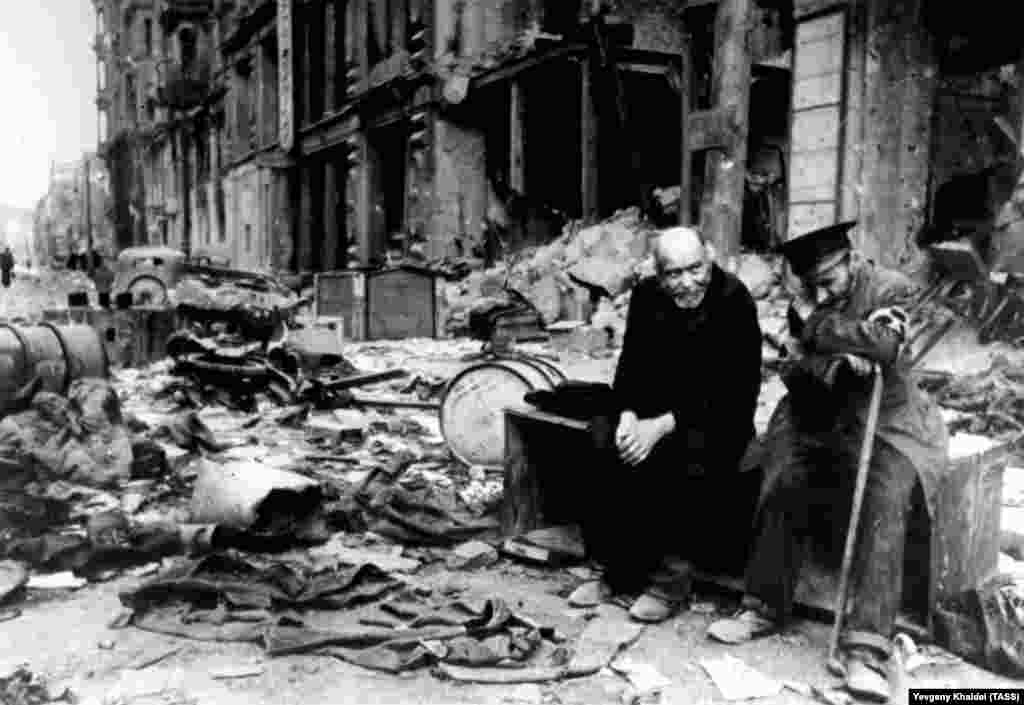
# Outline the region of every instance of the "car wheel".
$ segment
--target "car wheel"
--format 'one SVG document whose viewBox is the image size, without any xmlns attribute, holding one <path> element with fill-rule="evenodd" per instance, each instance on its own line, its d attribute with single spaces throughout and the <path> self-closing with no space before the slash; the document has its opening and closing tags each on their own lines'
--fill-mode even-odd
<svg viewBox="0 0 1024 705">
<path fill-rule="evenodd" d="M 168 294 L 166 285 L 159 278 L 148 276 L 143 276 L 137 278 L 131 282 L 126 291 L 131 294 L 133 303 L 137 305 L 148 305 L 153 306 L 166 304 L 168 301 Z"/>
</svg>

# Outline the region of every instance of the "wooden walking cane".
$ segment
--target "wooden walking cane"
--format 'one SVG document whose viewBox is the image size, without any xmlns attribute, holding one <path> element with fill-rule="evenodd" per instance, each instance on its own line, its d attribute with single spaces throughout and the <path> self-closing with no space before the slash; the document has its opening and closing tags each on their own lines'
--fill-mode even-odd
<svg viewBox="0 0 1024 705">
<path fill-rule="evenodd" d="M 868 412 L 858 465 L 852 508 L 846 538 L 836 602 L 833 628 L 829 639 L 827 664 L 830 671 L 841 675 L 844 669 L 837 657 L 838 642 L 847 604 L 848 585 L 858 530 L 861 510 L 873 449 L 879 415 L 883 383 L 882 373 L 879 365 L 875 363 L 872 371 L 873 383 Z"/>
</svg>

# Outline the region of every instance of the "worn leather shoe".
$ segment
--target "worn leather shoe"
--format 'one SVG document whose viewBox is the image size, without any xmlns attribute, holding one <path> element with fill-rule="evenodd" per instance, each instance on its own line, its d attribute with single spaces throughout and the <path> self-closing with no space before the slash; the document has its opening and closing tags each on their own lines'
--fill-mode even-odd
<svg viewBox="0 0 1024 705">
<path fill-rule="evenodd" d="M 884 669 L 884 664 L 880 661 L 878 656 L 863 648 L 852 648 L 847 654 L 845 661 L 845 684 L 850 693 L 862 699 L 873 702 L 884 703 L 888 702 L 891 696 L 891 690 Z"/>
<path fill-rule="evenodd" d="M 660 623 L 674 616 L 678 611 L 681 603 L 670 601 L 650 593 L 643 593 L 634 603 L 629 611 L 630 617 L 635 620 L 646 623 Z"/>
<path fill-rule="evenodd" d="M 569 605 L 573 607 L 595 607 L 610 600 L 613 596 L 613 592 L 610 586 L 603 581 L 598 580 L 594 580 L 583 583 L 578 587 L 569 595 L 568 600 Z"/>
</svg>

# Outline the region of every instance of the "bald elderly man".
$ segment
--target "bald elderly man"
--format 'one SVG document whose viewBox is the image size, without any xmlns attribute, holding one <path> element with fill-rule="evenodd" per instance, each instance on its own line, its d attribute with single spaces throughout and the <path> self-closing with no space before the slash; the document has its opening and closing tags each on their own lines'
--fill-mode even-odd
<svg viewBox="0 0 1024 705">
<path fill-rule="evenodd" d="M 614 380 L 614 395 L 621 413 L 610 423 L 604 462 L 598 462 L 587 490 L 583 534 L 589 556 L 604 566 L 603 579 L 582 584 L 568 599 L 573 606 L 593 606 L 620 596 L 638 596 L 629 613 L 637 621 L 658 622 L 673 616 L 689 597 L 690 581 L 688 563 L 673 558 L 689 559 L 688 548 L 714 541 L 716 532 L 712 488 L 729 484 L 754 433 L 754 416 L 761 378 L 761 333 L 754 301 L 744 284 L 714 263 L 714 250 L 693 228 L 677 227 L 660 232 L 654 243 L 656 275 L 637 284 L 632 293 L 623 345 Z"/>
</svg>

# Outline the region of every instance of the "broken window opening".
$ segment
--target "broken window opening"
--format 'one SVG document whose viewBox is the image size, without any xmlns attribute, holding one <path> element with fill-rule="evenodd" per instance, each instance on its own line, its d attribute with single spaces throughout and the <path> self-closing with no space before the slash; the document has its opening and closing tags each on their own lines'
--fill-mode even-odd
<svg viewBox="0 0 1024 705">
<path fill-rule="evenodd" d="M 639 205 L 639 199 L 657 188 L 669 188 L 679 183 L 681 145 L 679 128 L 681 117 L 680 94 L 672 84 L 667 67 L 621 67 L 619 71 L 623 102 L 627 109 L 625 124 L 620 126 L 617 106 L 613 96 L 595 86 L 599 125 L 598 164 L 599 216 L 604 218 L 623 208 Z M 650 110 L 628 109 L 632 106 L 650 106 Z"/>
<path fill-rule="evenodd" d="M 145 55 L 148 57 L 153 55 L 153 23 L 151 19 L 148 18 L 144 20 L 144 39 Z"/>
<path fill-rule="evenodd" d="M 521 209 L 528 223 L 527 233 L 534 242 L 547 242 L 561 230 L 559 220 L 580 218 L 582 211 L 582 155 L 580 135 L 581 101 L 581 79 L 578 65 L 570 61 L 557 61 L 546 66 L 543 72 L 524 75 L 520 80 L 525 107 L 523 118 L 523 194 L 525 198 Z"/>
<path fill-rule="evenodd" d="M 276 40 L 273 36 L 263 43 L 261 53 L 263 64 L 262 76 L 264 101 L 263 108 L 265 114 L 260 123 L 263 128 L 263 135 L 262 142 L 265 147 L 274 144 L 278 137 L 277 130 L 279 106 L 279 94 L 277 89 L 279 78 L 279 70 Z"/>
<path fill-rule="evenodd" d="M 786 235 L 787 189 L 787 156 L 789 149 L 789 116 L 792 88 L 792 73 L 786 69 L 756 66 L 751 89 L 749 111 L 748 151 L 741 238 L 741 245 L 753 251 L 768 251 L 783 241 Z"/>
</svg>

